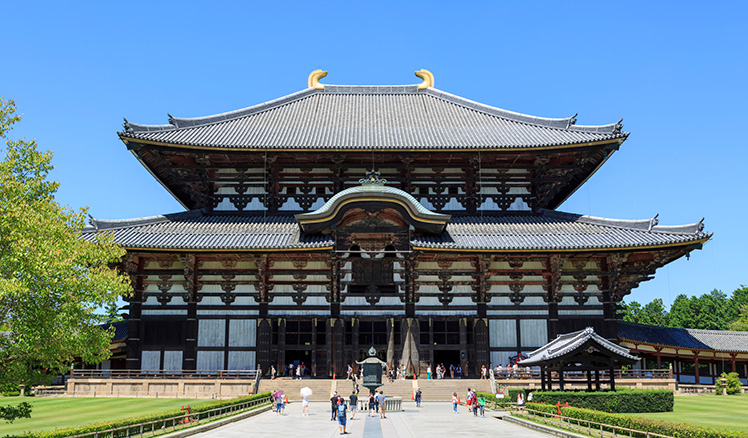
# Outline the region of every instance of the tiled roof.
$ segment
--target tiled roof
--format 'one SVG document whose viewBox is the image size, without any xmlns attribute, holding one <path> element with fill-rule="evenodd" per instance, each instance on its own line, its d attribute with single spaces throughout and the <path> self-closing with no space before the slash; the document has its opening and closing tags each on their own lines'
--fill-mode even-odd
<svg viewBox="0 0 748 438">
<path fill-rule="evenodd" d="M 128 335 L 128 323 L 127 319 L 122 321 L 119 321 L 111 323 L 103 324 L 102 327 L 105 330 L 112 326 L 115 328 L 115 332 L 111 340 L 113 342 L 119 341 L 127 339 Z"/>
<path fill-rule="evenodd" d="M 628 221 L 589 217 L 545 210 L 536 215 L 476 217 L 454 217 L 448 225 L 446 231 L 438 235 L 425 235 L 417 237 L 412 241 L 413 247 L 431 249 L 496 250 L 550 250 L 626 248 L 689 243 L 706 239 L 712 235 L 702 231 L 701 223 L 677 227 L 659 227 L 652 220 Z M 307 249 L 332 247 L 333 241 L 324 235 L 305 235 L 292 216 L 252 216 L 224 214 L 212 215 L 199 210 L 180 213 L 146 218 L 108 221 L 92 219 L 92 225 L 83 229 L 83 238 L 91 240 L 99 230 L 111 230 L 117 243 L 123 246 L 133 248 L 216 250 Z"/>
<path fill-rule="evenodd" d="M 748 332 L 675 328 L 649 325 L 618 321 L 618 336 L 621 341 L 630 341 L 658 345 L 705 350 L 710 350 L 732 352 L 748 352 Z"/>
<path fill-rule="evenodd" d="M 554 250 L 619 248 L 657 246 L 693 242 L 708 238 L 711 234 L 703 232 L 703 224 L 699 223 L 682 226 L 664 226 L 654 225 L 657 221 L 649 219 L 636 221 L 609 219 L 571 214 L 542 209 L 539 215 L 515 216 L 453 217 L 443 234 L 436 236 L 419 236 L 413 242 L 413 246 L 421 248 L 477 250 Z"/>
<path fill-rule="evenodd" d="M 92 220 L 92 226 L 84 228 L 82 235 L 83 239 L 92 240 L 99 231 L 111 230 L 115 241 L 124 247 L 166 249 L 220 250 L 263 249 L 312 249 L 332 246 L 332 240 L 324 236 L 303 236 L 294 218 L 289 216 L 275 216 L 207 215 L 200 210 L 195 210 L 182 213 L 171 214 L 131 220 L 116 220 L 112 221 Z"/>
<path fill-rule="evenodd" d="M 547 361 L 552 361 L 573 352 L 583 346 L 590 340 L 600 347 L 609 351 L 623 360 L 638 361 L 638 357 L 631 355 L 629 350 L 605 339 L 596 334 L 590 326 L 585 329 L 575 332 L 560 335 L 555 339 L 544 346 L 528 354 L 528 358 L 518 363 L 518 365 L 525 366 L 532 366 L 541 364 Z"/>
<path fill-rule="evenodd" d="M 629 134 L 621 132 L 621 123 L 597 126 L 577 126 L 575 117 L 555 119 L 530 116 L 501 109 L 479 103 L 432 88 L 418 90 L 417 85 L 397 86 L 347 86 L 325 85 L 324 90 L 309 88 L 265 103 L 239 110 L 201 118 L 169 118 L 169 125 L 143 125 L 125 122 L 125 131 L 118 134 L 124 139 L 210 148 L 269 149 L 494 149 L 556 146 L 624 139 Z"/>
</svg>

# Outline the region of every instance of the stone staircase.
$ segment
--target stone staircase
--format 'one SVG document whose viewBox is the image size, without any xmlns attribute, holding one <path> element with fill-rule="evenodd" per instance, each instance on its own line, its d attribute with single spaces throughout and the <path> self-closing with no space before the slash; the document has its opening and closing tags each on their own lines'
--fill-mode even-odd
<svg viewBox="0 0 748 438">
<path fill-rule="evenodd" d="M 479 392 L 483 392 L 492 393 L 490 380 L 470 379 L 451 379 L 433 380 L 419 379 L 417 382 L 423 394 L 422 401 L 451 401 L 453 393 L 457 393 L 463 404 L 468 387 Z"/>
<path fill-rule="evenodd" d="M 313 394 L 310 400 L 315 401 L 329 401 L 331 393 L 335 388 L 337 382 L 330 379 L 315 379 L 305 378 L 307 379 L 294 380 L 290 378 L 277 378 L 273 380 L 267 379 L 260 379 L 259 392 L 269 392 L 278 389 L 283 390 L 291 402 L 300 400 L 300 389 L 304 387 L 312 388 Z"/>
<path fill-rule="evenodd" d="M 407 401 L 411 399 L 415 390 L 413 384 L 418 382 L 411 379 L 406 379 L 404 380 L 395 380 L 391 383 L 385 381 L 382 386 L 378 387 L 376 391 L 384 391 L 385 397 L 402 397 L 403 401 Z M 366 391 L 364 387 L 362 393 Z"/>
</svg>

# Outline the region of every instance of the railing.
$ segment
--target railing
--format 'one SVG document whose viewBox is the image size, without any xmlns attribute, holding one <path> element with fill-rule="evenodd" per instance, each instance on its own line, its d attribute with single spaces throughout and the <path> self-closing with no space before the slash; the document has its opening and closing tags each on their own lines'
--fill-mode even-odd
<svg viewBox="0 0 748 438">
<path fill-rule="evenodd" d="M 270 398 L 263 399 L 258 399 L 192 414 L 187 414 L 165 419 L 157 420 L 104 430 L 85 433 L 86 434 L 73 435 L 67 438 L 81 438 L 85 437 L 102 438 L 115 438 L 144 437 L 146 433 L 150 433 L 150 437 L 158 434 L 175 431 L 182 428 L 198 425 L 202 422 L 207 422 L 218 417 L 234 414 L 254 407 L 259 405 L 270 404 Z"/>
<path fill-rule="evenodd" d="M 586 434 L 591 436 L 610 437 L 618 437 L 627 436 L 631 437 L 662 438 L 672 438 L 671 436 L 611 425 L 587 420 L 579 419 L 531 409 L 524 409 L 535 421 L 550 425 L 554 427 L 561 428 Z M 513 414 L 521 417 L 526 415 L 518 414 L 516 405 L 508 408 L 514 412 Z"/>
<path fill-rule="evenodd" d="M 672 370 L 668 369 L 632 369 L 624 370 L 616 369 L 613 374 L 615 379 L 669 379 L 673 377 Z M 520 369 L 515 372 L 512 370 L 503 370 L 499 373 L 495 373 L 495 379 L 540 379 L 540 372 L 536 370 L 529 371 Z M 586 371 L 564 371 L 564 381 L 582 380 L 586 381 Z M 609 380 L 609 371 L 600 371 L 599 375 L 601 380 Z M 554 379 L 558 379 L 558 373 L 554 371 L 552 374 Z"/>
<path fill-rule="evenodd" d="M 71 378 L 77 379 L 92 378 L 136 379 L 150 379 L 154 378 L 167 379 L 245 379 L 258 381 L 259 375 L 259 370 L 133 370 L 129 369 L 121 370 L 99 370 L 73 369 L 71 372 Z"/>
</svg>

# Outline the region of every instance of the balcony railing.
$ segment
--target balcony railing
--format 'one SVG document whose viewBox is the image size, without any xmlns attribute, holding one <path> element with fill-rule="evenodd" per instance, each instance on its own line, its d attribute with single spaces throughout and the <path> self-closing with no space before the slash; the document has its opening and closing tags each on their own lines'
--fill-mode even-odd
<svg viewBox="0 0 748 438">
<path fill-rule="evenodd" d="M 259 375 L 258 370 L 136 370 L 132 369 L 116 370 L 118 369 L 104 370 L 74 369 L 71 372 L 71 379 L 102 378 L 125 379 L 231 379 L 236 380 L 240 379 L 251 380 L 256 380 Z"/>
</svg>

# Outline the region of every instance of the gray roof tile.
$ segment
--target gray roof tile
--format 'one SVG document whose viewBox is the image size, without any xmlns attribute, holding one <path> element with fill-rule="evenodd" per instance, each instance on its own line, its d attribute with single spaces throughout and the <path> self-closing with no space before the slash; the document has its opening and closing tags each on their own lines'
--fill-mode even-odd
<svg viewBox="0 0 748 438">
<path fill-rule="evenodd" d="M 748 352 L 748 332 L 742 331 L 729 331 L 675 328 L 649 325 L 617 321 L 618 339 L 651 344 L 695 349 L 734 352 Z"/>
<path fill-rule="evenodd" d="M 576 350 L 585 345 L 588 341 L 592 341 L 598 345 L 625 360 L 638 362 L 639 358 L 630 354 L 630 350 L 607 340 L 596 334 L 590 326 L 585 329 L 575 332 L 559 335 L 553 340 L 544 346 L 528 354 L 528 358 L 519 362 L 518 365 L 523 366 L 533 366 L 562 357 Z"/>
<path fill-rule="evenodd" d="M 414 238 L 413 247 L 432 249 L 493 250 L 499 251 L 526 250 L 611 249 L 689 243 L 707 239 L 711 234 L 703 232 L 698 224 L 679 227 L 665 227 L 665 232 L 657 226 L 647 229 L 650 220 L 638 221 L 623 221 L 568 214 L 545 210 L 535 215 L 479 217 L 453 217 L 444 232 L 438 235 L 425 235 Z M 82 238 L 92 240 L 97 232 L 111 230 L 117 243 L 132 248 L 219 250 L 303 249 L 330 248 L 334 242 L 324 235 L 307 235 L 301 232 L 293 216 L 253 216 L 225 214 L 212 215 L 200 210 L 186 212 L 138 219 L 116 220 L 92 220 L 92 225 L 83 230 Z"/>
<path fill-rule="evenodd" d="M 622 133 L 620 123 L 598 126 L 575 126 L 576 117 L 553 119 L 525 115 L 482 104 L 432 88 L 419 90 L 416 85 L 396 86 L 350 86 L 326 85 L 324 90 L 311 88 L 248 108 L 207 117 L 195 118 L 169 118 L 170 125 L 143 125 L 125 122 L 125 132 L 118 133 L 125 139 L 211 148 L 285 149 L 492 149 L 555 146 L 623 139 L 629 134 Z"/>
</svg>

